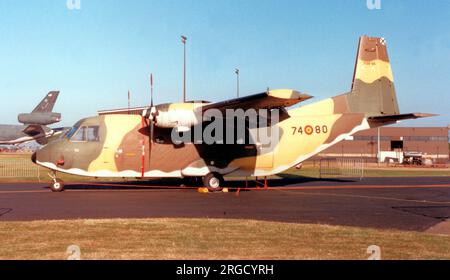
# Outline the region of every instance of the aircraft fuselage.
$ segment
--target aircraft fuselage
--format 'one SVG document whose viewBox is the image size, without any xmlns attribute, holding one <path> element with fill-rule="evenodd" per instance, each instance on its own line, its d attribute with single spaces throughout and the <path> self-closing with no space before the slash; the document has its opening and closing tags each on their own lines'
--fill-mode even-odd
<svg viewBox="0 0 450 280">
<path fill-rule="evenodd" d="M 364 114 L 336 114 L 338 102 L 334 98 L 289 111 L 290 117 L 274 125 L 280 133 L 276 144 L 268 150 L 258 144 L 203 144 L 185 143 L 180 145 L 174 144 L 171 138 L 171 129 L 155 128 L 153 141 L 150 141 L 148 126 L 144 125 L 142 117 L 134 115 L 106 115 L 84 119 L 75 126 L 73 134 L 54 142 L 37 153 L 37 163 L 56 171 L 84 176 L 101 177 L 200 177 L 214 171 L 223 175 L 244 176 L 267 176 L 280 173 L 298 164 L 351 135 L 361 130 L 370 128 Z M 82 129 L 86 130 L 84 139 L 74 135 Z"/>
</svg>

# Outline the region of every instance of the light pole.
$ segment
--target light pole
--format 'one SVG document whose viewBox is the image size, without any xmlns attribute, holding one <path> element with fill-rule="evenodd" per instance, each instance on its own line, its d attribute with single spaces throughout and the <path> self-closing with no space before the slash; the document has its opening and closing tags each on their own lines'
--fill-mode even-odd
<svg viewBox="0 0 450 280">
<path fill-rule="evenodd" d="M 185 36 L 181 36 L 182 44 L 183 42 L 184 52 L 184 73 L 183 90 L 183 101 L 185 104 L 186 100 L 186 45 L 187 37 Z"/>
<path fill-rule="evenodd" d="M 238 99 L 240 95 L 239 90 L 240 85 L 239 84 L 240 80 L 239 82 L 239 75 L 240 71 L 237 67 L 235 70 L 235 72 L 237 76 L 237 97 Z"/>
<path fill-rule="evenodd" d="M 377 158 L 378 166 L 381 162 L 381 134 L 380 127 L 378 127 L 377 136 L 377 149 L 378 151 Z"/>
</svg>

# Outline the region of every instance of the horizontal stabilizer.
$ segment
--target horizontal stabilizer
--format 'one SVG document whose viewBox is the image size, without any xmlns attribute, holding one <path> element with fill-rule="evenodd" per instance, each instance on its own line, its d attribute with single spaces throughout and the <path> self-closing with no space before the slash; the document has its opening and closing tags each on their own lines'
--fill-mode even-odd
<svg viewBox="0 0 450 280">
<path fill-rule="evenodd" d="M 424 118 L 429 117 L 437 116 L 436 114 L 420 113 L 411 113 L 407 114 L 389 115 L 387 115 L 369 117 L 368 120 L 373 122 L 388 123 L 394 123 L 401 120 L 414 119 Z"/>
</svg>

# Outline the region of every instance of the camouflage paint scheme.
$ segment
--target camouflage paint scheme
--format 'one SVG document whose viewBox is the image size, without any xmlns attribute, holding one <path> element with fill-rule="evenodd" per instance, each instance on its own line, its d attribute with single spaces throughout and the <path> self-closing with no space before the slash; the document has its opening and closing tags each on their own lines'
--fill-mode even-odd
<svg viewBox="0 0 450 280">
<path fill-rule="evenodd" d="M 102 115 L 80 121 L 80 125 L 88 126 L 95 125 L 99 126 L 99 142 L 74 142 L 67 139 L 61 139 L 50 144 L 36 153 L 37 163 L 52 170 L 84 176 L 101 177 L 177 177 L 204 176 L 211 172 L 217 172 L 223 175 L 254 176 L 267 176 L 280 173 L 302 162 L 359 131 L 395 122 L 375 122 L 370 117 L 399 115 L 399 111 L 394 88 L 392 72 L 387 53 L 386 44 L 384 38 L 371 38 L 364 36 L 360 39 L 351 92 L 288 111 L 288 117 L 284 117 L 276 126 L 280 133 L 279 143 L 271 150 L 262 153 L 259 145 L 195 145 L 191 143 L 175 146 L 170 139 L 170 129 L 166 129 L 155 127 L 154 141 L 150 142 L 148 120 L 139 115 Z M 277 90 L 263 96 L 256 101 L 250 98 L 244 98 L 218 103 L 190 103 L 161 105 L 157 108 L 162 111 L 191 110 L 198 108 L 274 108 L 287 107 L 311 97 L 292 90 Z"/>
</svg>

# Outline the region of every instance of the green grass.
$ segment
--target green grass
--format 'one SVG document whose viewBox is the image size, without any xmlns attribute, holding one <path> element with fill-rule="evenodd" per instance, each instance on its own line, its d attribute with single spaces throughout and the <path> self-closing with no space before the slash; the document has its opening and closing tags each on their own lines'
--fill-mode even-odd
<svg viewBox="0 0 450 280">
<path fill-rule="evenodd" d="M 381 247 L 382 259 L 450 259 L 450 236 L 444 236 L 413 232 L 404 232 L 392 230 L 381 230 L 336 226 L 280 223 L 246 220 L 193 219 L 147 219 L 143 220 L 91 220 L 24 222 L 0 222 L 0 231 L 2 235 L 0 246 L 0 259 L 16 260 L 33 259 L 55 260 L 67 258 L 66 250 L 69 245 L 80 246 L 82 259 L 161 259 L 165 260 L 176 259 L 257 259 L 348 259 L 363 260 L 368 258 L 367 249 L 371 244 Z"/>
</svg>

